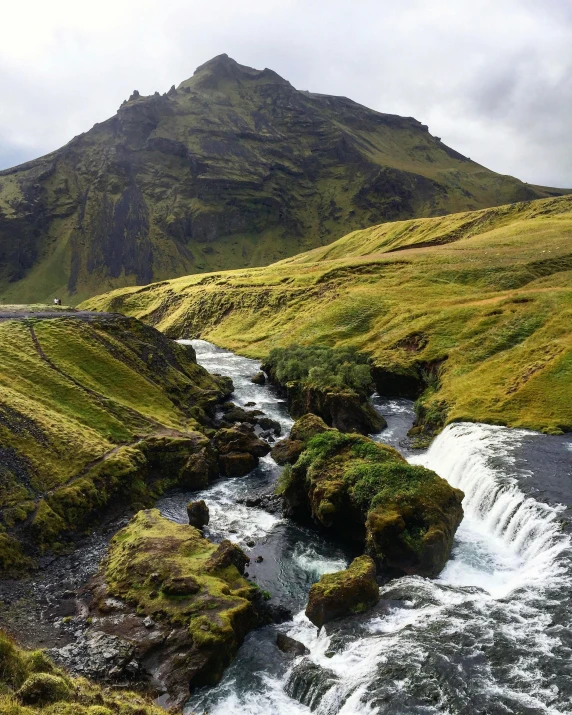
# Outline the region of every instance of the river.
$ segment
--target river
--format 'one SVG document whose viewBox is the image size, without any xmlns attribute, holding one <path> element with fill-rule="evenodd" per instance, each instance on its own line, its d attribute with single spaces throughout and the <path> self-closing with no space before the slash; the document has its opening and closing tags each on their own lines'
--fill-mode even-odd
<svg viewBox="0 0 572 715">
<path fill-rule="evenodd" d="M 425 453 L 409 453 L 404 437 L 413 419 L 412 402 L 374 397 L 374 406 L 386 417 L 388 428 L 373 438 L 399 448 L 409 461 L 427 466 L 465 492 L 464 519 L 457 533 L 450 561 L 437 580 L 409 576 L 392 580 L 381 588 L 381 602 L 369 613 L 332 622 L 319 633 L 303 614 L 309 587 L 321 574 L 344 568 L 355 554 L 279 516 L 239 503 L 242 498 L 272 485 L 281 470 L 268 455 L 247 478 L 219 480 L 199 493 L 174 493 L 160 500 L 158 506 L 166 517 L 185 524 L 188 499 L 205 498 L 212 516 L 206 535 L 216 541 L 230 537 L 250 554 L 249 576 L 297 615 L 288 623 L 256 630 L 247 637 L 236 658 L 217 687 L 196 691 L 185 708 L 185 714 L 234 715 L 291 715 L 314 712 L 319 715 L 406 714 L 446 713 L 452 715 L 561 714 L 572 713 L 572 554 L 571 550 L 572 442 L 569 438 L 479 424 L 461 423 L 448 426 Z M 251 402 L 281 424 L 284 435 L 293 423 L 273 387 L 252 385 L 250 378 L 259 368 L 259 363 L 194 339 L 198 362 L 211 371 L 232 377 L 236 389 L 232 400 L 243 406 Z M 278 629 L 301 641 L 310 649 L 310 656 L 290 659 L 274 645 Z"/>
</svg>

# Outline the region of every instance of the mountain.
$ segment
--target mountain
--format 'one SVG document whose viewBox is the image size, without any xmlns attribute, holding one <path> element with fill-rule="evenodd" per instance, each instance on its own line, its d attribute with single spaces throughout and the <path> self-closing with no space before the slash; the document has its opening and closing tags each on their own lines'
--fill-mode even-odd
<svg viewBox="0 0 572 715">
<path fill-rule="evenodd" d="M 446 146 L 419 121 L 374 111 L 345 98 L 300 91 L 271 70 L 253 70 L 221 54 L 197 69 L 193 77 L 162 95 L 140 96 L 136 90 L 113 117 L 40 159 L 0 172 L 0 301 L 36 302 L 56 295 L 74 302 L 113 287 L 142 284 L 191 273 L 265 264 L 330 242 L 353 230 L 383 221 L 420 216 L 434 216 L 562 193 L 556 190 L 527 185 L 511 177 L 495 174 Z"/>
<path fill-rule="evenodd" d="M 417 411 L 421 423 L 438 428 L 449 421 L 470 420 L 555 432 L 572 431 L 572 196 L 565 196 L 446 216 L 387 223 L 349 234 L 333 243 L 264 268 L 190 276 L 141 288 L 125 288 L 87 301 L 87 307 L 124 312 L 146 321 L 172 337 L 201 337 L 251 357 L 264 358 L 273 347 L 301 344 L 353 346 L 371 355 L 379 394 L 421 397 Z"/>
</svg>

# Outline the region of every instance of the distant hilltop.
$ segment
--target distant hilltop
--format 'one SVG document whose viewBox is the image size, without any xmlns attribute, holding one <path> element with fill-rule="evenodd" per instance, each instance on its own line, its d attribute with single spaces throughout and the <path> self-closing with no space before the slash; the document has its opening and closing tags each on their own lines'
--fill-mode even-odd
<svg viewBox="0 0 572 715">
<path fill-rule="evenodd" d="M 447 147 L 418 120 L 376 112 L 345 98 L 300 91 L 270 69 L 258 70 L 243 66 L 221 54 L 198 68 L 193 76 L 165 93 L 143 97 L 135 90 L 114 115 L 49 155 L 0 173 L 0 300 L 7 302 L 36 302 L 59 296 L 71 304 L 111 288 L 141 284 L 198 272 L 263 265 L 330 242 L 353 230 L 389 220 L 433 216 L 566 193 L 528 185 L 514 178 L 496 174 Z"/>
</svg>

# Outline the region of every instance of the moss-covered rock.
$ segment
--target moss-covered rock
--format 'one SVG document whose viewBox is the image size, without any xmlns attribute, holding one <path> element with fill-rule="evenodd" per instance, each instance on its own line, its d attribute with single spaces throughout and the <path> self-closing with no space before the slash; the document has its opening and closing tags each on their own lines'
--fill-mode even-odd
<svg viewBox="0 0 572 715">
<path fill-rule="evenodd" d="M 385 419 L 379 415 L 368 401 L 367 396 L 361 395 L 353 391 L 318 387 L 304 384 L 299 382 L 291 382 L 286 385 L 288 410 L 292 417 L 297 418 L 309 412 L 319 415 L 327 424 L 343 432 L 357 432 L 365 434 L 380 433 L 387 425 Z"/>
<path fill-rule="evenodd" d="M 309 598 L 305 613 L 309 620 L 319 628 L 333 619 L 353 613 L 361 613 L 373 606 L 379 601 L 379 588 L 376 581 L 376 569 L 374 561 L 369 556 L 362 556 L 355 559 L 347 569 L 331 574 L 326 574 L 321 577 L 320 581 L 312 586 L 309 593 Z"/>
<path fill-rule="evenodd" d="M 43 705 L 69 699 L 70 695 L 70 688 L 68 682 L 60 676 L 48 673 L 34 673 L 26 679 L 16 694 L 19 700 L 26 705 Z"/>
<path fill-rule="evenodd" d="M 435 576 L 442 570 L 449 556 L 455 532 L 462 518 L 462 491 L 453 488 L 434 472 L 423 467 L 408 464 L 396 450 L 356 434 L 343 434 L 334 429 L 313 436 L 282 486 L 286 514 L 301 520 L 312 519 L 323 527 L 333 529 L 341 536 L 361 542 L 380 567 L 390 568 L 401 572 Z"/>
<path fill-rule="evenodd" d="M 331 429 L 320 417 L 312 413 L 308 413 L 297 419 L 291 429 L 289 437 L 277 443 L 271 451 L 271 455 L 276 462 L 281 465 L 288 464 L 294 464 L 304 450 L 306 445 L 311 438 L 318 434 Z"/>
<path fill-rule="evenodd" d="M 136 646 L 137 657 L 143 669 L 168 695 L 171 703 L 181 705 L 188 696 L 189 688 L 216 683 L 234 656 L 245 635 L 257 625 L 259 617 L 254 603 L 258 592 L 242 576 L 248 557 L 235 545 L 225 540 L 219 545 L 209 543 L 193 526 L 174 523 L 160 516 L 157 510 L 140 511 L 124 529 L 113 538 L 105 564 L 91 586 L 95 600 L 92 611 L 95 624 L 92 628 L 120 638 Z M 142 624 L 142 619 L 150 616 L 155 626 L 151 635 Z M 118 620 L 113 599 L 120 599 L 122 617 Z"/>
<path fill-rule="evenodd" d="M 164 710 L 152 704 L 151 699 L 127 690 L 110 689 L 91 683 L 83 678 L 73 678 L 54 665 L 42 651 L 26 651 L 19 647 L 4 633 L 0 630 L 0 713 L 8 715 L 127 715 L 164 715 Z"/>
<path fill-rule="evenodd" d="M 280 465 L 290 464 L 294 464 L 304 450 L 305 446 L 303 442 L 299 440 L 285 439 L 279 442 L 272 448 L 271 453 L 272 458 Z"/>
</svg>

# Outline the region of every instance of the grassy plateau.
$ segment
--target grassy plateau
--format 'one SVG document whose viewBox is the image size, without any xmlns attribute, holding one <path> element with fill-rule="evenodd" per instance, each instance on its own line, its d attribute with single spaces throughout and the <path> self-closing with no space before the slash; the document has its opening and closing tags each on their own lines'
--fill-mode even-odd
<svg viewBox="0 0 572 715">
<path fill-rule="evenodd" d="M 421 395 L 420 417 L 439 426 L 455 420 L 481 421 L 559 433 L 572 429 L 572 197 L 564 196 L 433 218 L 392 222 L 353 232 L 335 242 L 266 267 L 188 276 L 140 288 L 124 288 L 85 301 L 83 307 L 118 311 L 142 319 L 172 337 L 201 337 L 250 357 L 265 358 L 273 348 L 297 344 L 355 348 L 372 356 L 378 389 L 386 394 Z"/>
</svg>

